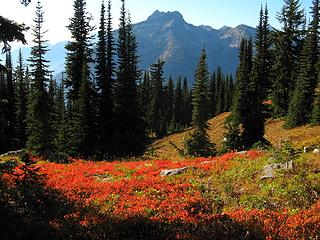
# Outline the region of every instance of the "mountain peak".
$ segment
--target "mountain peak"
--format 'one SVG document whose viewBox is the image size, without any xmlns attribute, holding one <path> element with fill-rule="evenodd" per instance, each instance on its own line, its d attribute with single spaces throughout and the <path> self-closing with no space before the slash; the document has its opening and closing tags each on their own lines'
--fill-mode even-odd
<svg viewBox="0 0 320 240">
<path fill-rule="evenodd" d="M 159 11 L 160 10 L 157 10 L 151 14 L 148 18 L 148 20 L 151 20 L 159 18 L 162 16 L 163 16 L 164 13 Z"/>
<path fill-rule="evenodd" d="M 158 20 L 162 19 L 169 20 L 175 20 L 184 21 L 184 19 L 181 13 L 177 11 L 174 11 L 162 12 L 158 10 L 156 10 L 153 14 L 148 17 L 147 21 Z"/>
</svg>

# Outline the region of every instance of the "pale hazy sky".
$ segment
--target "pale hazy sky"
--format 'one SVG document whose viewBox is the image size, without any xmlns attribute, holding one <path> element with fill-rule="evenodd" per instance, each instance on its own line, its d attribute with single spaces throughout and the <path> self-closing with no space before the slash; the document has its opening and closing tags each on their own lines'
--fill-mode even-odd
<svg viewBox="0 0 320 240">
<path fill-rule="evenodd" d="M 269 8 L 270 20 L 271 25 L 277 27 L 279 26 L 276 19 L 276 14 L 281 8 L 283 4 L 283 0 L 126 0 L 127 9 L 130 11 L 133 24 L 144 20 L 156 10 L 165 11 L 178 11 L 182 13 L 186 21 L 194 25 L 208 25 L 218 29 L 224 25 L 234 27 L 240 24 L 245 24 L 251 26 L 256 26 L 258 22 L 258 17 L 261 4 L 267 3 Z M 68 40 L 70 35 L 65 26 L 69 24 L 69 19 L 73 14 L 73 0 L 42 0 L 43 9 L 45 13 L 44 17 L 45 21 L 44 28 L 48 30 L 45 36 L 52 44 L 63 40 Z M 23 22 L 30 26 L 35 15 L 36 0 L 33 0 L 28 7 L 21 5 L 19 0 L 0 0 L 0 15 L 20 23 Z M 94 19 L 93 24 L 98 26 L 101 0 L 87 0 L 87 9 L 92 15 Z M 119 12 L 121 4 L 121 0 L 112 0 L 112 12 L 114 23 L 113 27 L 117 29 L 118 25 Z M 302 0 L 301 4 L 309 13 L 312 0 Z M 30 44 L 31 39 L 30 32 L 27 35 L 27 39 Z"/>
</svg>

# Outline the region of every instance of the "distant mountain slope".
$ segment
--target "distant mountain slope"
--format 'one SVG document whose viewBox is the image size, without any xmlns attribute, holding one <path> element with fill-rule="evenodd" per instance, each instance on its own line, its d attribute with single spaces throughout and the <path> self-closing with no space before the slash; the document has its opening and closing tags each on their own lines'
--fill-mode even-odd
<svg viewBox="0 0 320 240">
<path fill-rule="evenodd" d="M 200 53 L 201 48 L 205 45 L 208 57 L 208 63 L 210 71 L 214 70 L 220 65 L 225 73 L 235 73 L 238 62 L 238 49 L 242 37 L 250 38 L 255 36 L 255 28 L 244 25 L 240 25 L 234 28 L 228 27 L 223 27 L 218 30 L 208 26 L 195 26 L 186 22 L 183 17 L 179 12 L 162 12 L 156 11 L 145 21 L 133 25 L 138 43 L 138 53 L 140 57 L 140 68 L 146 69 L 159 58 L 166 60 L 165 69 L 165 73 L 167 77 L 171 74 L 176 79 L 179 75 L 186 76 L 190 82 L 193 82 L 194 73 Z M 65 51 L 64 47 L 67 42 L 61 42 L 49 47 L 50 49 L 47 56 L 51 63 L 51 67 L 57 74 L 63 70 L 65 57 Z M 23 48 L 24 58 L 29 57 L 30 48 Z M 18 51 L 13 52 L 14 62 L 17 57 Z"/>
<path fill-rule="evenodd" d="M 238 49 L 240 44 L 241 38 L 245 37 L 250 38 L 255 36 L 255 29 L 244 25 L 240 25 L 235 28 L 226 27 L 216 30 L 208 26 L 195 26 L 186 22 L 183 17 L 179 12 L 162 12 L 156 11 L 145 21 L 134 25 L 134 28 L 139 46 L 139 53 L 141 57 L 141 66 L 145 69 L 158 58 L 162 58 L 166 61 L 165 70 L 166 75 L 171 74 L 175 78 L 180 75 L 187 76 L 192 83 L 195 70 L 201 49 L 205 44 L 207 52 L 209 69 L 212 71 L 218 67 L 217 66 L 221 65 L 225 73 L 235 73 L 238 62 Z"/>
</svg>

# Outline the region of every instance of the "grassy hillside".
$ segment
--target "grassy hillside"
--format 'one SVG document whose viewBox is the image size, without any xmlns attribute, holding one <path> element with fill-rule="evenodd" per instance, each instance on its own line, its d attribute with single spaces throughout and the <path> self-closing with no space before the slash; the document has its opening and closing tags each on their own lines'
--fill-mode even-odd
<svg viewBox="0 0 320 240">
<path fill-rule="evenodd" d="M 266 126 L 266 132 L 265 136 L 274 146 L 279 145 L 282 140 L 292 141 L 293 145 L 298 148 L 302 148 L 305 146 L 316 145 L 320 145 L 320 126 L 313 127 L 305 126 L 289 130 L 283 128 L 284 121 L 280 120 L 268 120 Z M 184 140 L 192 130 L 191 127 L 185 131 L 177 134 L 173 134 L 155 142 L 146 154 L 148 158 L 157 159 L 178 159 L 179 157 L 178 153 L 170 142 L 174 143 L 178 148 L 182 149 Z M 214 118 L 209 120 L 210 128 L 208 132 L 210 138 L 217 146 L 217 148 L 220 148 L 223 137 L 225 131 L 224 126 L 224 122 L 229 113 L 224 113 Z"/>
</svg>

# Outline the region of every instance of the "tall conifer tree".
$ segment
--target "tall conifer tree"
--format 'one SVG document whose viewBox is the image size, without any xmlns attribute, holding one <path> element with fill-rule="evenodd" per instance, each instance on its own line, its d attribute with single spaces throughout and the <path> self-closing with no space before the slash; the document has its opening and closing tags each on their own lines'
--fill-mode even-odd
<svg viewBox="0 0 320 240">
<path fill-rule="evenodd" d="M 216 94 L 217 96 L 216 89 L 216 80 L 215 71 L 211 76 L 209 87 L 210 95 L 209 112 L 209 117 L 214 117 L 216 114 Z"/>
<path fill-rule="evenodd" d="M 183 125 L 182 117 L 183 115 L 183 103 L 182 86 L 181 87 L 182 82 L 181 82 L 182 80 L 180 76 L 177 80 L 175 90 L 174 109 L 174 117 L 173 115 L 175 126 L 175 130 L 181 130 Z"/>
<path fill-rule="evenodd" d="M 137 82 L 140 78 L 140 72 L 138 68 L 137 43 L 133 32 L 131 22 L 127 20 L 127 15 L 125 7 L 125 1 L 122 0 L 122 4 L 120 16 L 119 33 L 117 50 L 118 60 L 118 67 L 116 75 L 115 90 L 115 103 L 116 125 L 116 135 L 115 140 L 117 155 L 120 156 L 130 156 L 143 154 L 147 143 L 146 124 L 143 118 L 138 99 L 138 93 Z"/>
<path fill-rule="evenodd" d="M 302 46 L 302 42 L 304 34 L 305 20 L 304 12 L 301 8 L 300 0 L 284 0 L 284 6 L 279 14 L 278 19 L 282 25 L 282 30 L 275 33 L 275 46 L 274 53 L 276 57 L 274 67 L 274 78 L 272 95 L 272 99 L 274 106 L 274 115 L 277 117 L 282 117 L 286 115 L 288 111 L 289 103 L 291 97 L 295 86 L 298 66 L 298 59 Z"/>
<path fill-rule="evenodd" d="M 264 136 L 265 130 L 265 115 L 263 109 L 263 101 L 267 98 L 270 80 L 271 67 L 270 62 L 270 48 L 271 44 L 269 40 L 269 33 L 268 14 L 267 7 L 264 12 L 261 6 L 260 18 L 256 36 L 255 43 L 256 54 L 254 58 L 252 73 L 250 79 L 248 87 L 248 93 L 246 101 L 246 110 L 243 116 L 242 123 L 243 121 L 243 134 L 242 132 L 243 145 L 247 148 L 251 147 L 254 143 L 261 142 L 265 142 Z"/>
<path fill-rule="evenodd" d="M 313 99 L 318 77 L 317 69 L 317 65 L 319 61 L 319 45 L 319 11 L 320 9 L 319 0 L 314 0 L 312 10 L 313 19 L 310 25 L 306 38 L 304 42 L 302 51 L 300 57 L 298 76 L 295 89 L 290 103 L 289 110 L 285 126 L 291 128 L 308 123 L 312 112 L 312 107 Z"/>
<path fill-rule="evenodd" d="M 320 125 L 320 83 L 319 83 L 315 91 L 315 96 L 313 104 L 313 108 L 311 122 L 314 125 Z"/>
<path fill-rule="evenodd" d="M 60 85 L 58 86 L 55 98 L 54 109 L 55 114 L 56 114 L 55 118 L 54 127 L 55 132 L 54 137 L 54 144 L 55 150 L 58 155 L 58 157 L 62 157 L 66 155 L 68 152 L 68 140 L 67 142 L 68 134 L 67 115 L 66 111 L 65 100 L 65 91 L 63 82 L 64 78 L 64 72 L 62 75 L 62 81 Z"/>
<path fill-rule="evenodd" d="M 7 119 L 8 123 L 7 134 L 7 145 L 10 149 L 14 149 L 15 147 L 15 135 L 16 122 L 15 105 L 15 101 L 16 101 L 13 75 L 12 62 L 11 52 L 10 50 L 6 52 L 6 65 L 5 63 L 6 69 L 6 78 L 7 98 Z"/>
<path fill-rule="evenodd" d="M 192 100 L 193 112 L 192 118 L 195 129 L 191 136 L 185 143 L 186 147 L 186 151 L 188 155 L 193 156 L 209 156 L 215 154 L 215 144 L 211 143 L 206 131 L 210 128 L 207 122 L 208 118 L 209 94 L 209 78 L 208 67 L 206 61 L 206 55 L 205 48 L 203 48 L 201 54 L 195 76 L 196 81 L 194 85 L 193 92 Z"/>
<path fill-rule="evenodd" d="M 216 90 L 217 88 L 216 95 L 216 115 L 222 114 L 221 113 L 223 112 L 224 98 L 223 99 L 224 93 L 224 79 L 221 67 L 220 65 L 217 69 L 216 74 L 216 79 L 217 85 Z"/>
<path fill-rule="evenodd" d="M 152 90 L 150 114 L 149 114 L 152 132 L 155 133 L 156 137 L 162 137 L 167 132 L 163 132 L 163 127 L 165 114 L 164 109 L 164 103 L 163 105 L 165 98 L 163 88 L 163 83 L 164 79 L 163 74 L 163 67 L 165 63 L 165 62 L 159 59 L 156 63 L 152 64 L 150 68 L 150 76 L 151 86 Z"/>
<path fill-rule="evenodd" d="M 183 99 L 183 103 L 182 114 L 183 112 L 182 119 L 182 124 L 184 128 L 189 127 L 192 121 L 192 91 L 189 89 L 188 84 L 187 78 L 185 77 L 183 81 L 182 94 Z M 208 97 L 210 98 L 210 93 L 208 93 Z"/>
<path fill-rule="evenodd" d="M 147 122 L 148 126 L 149 129 L 150 127 L 150 125 L 148 116 L 150 107 L 151 91 L 151 85 L 150 81 L 149 72 L 145 71 L 144 72 L 144 73 L 142 81 L 139 87 L 139 99 L 141 108 L 144 116 Z"/>
<path fill-rule="evenodd" d="M 239 55 L 240 63 L 237 70 L 237 74 L 236 85 L 234 95 L 231 115 L 227 119 L 225 123 L 227 132 L 225 136 L 226 138 L 225 145 L 226 149 L 235 150 L 244 148 L 243 136 L 242 136 L 244 129 L 244 122 L 246 115 L 248 111 L 248 94 L 249 96 L 248 86 L 250 85 L 250 81 L 252 68 L 252 40 L 242 39 L 240 46 L 240 51 Z"/>
<path fill-rule="evenodd" d="M 99 112 L 98 110 L 99 120 L 99 137 L 100 135 L 99 144 L 99 154 L 103 157 L 109 157 L 113 155 L 112 151 L 113 149 L 112 143 L 113 141 L 113 134 L 114 108 L 112 96 L 113 72 L 114 68 L 113 57 L 113 50 L 114 46 L 112 33 L 111 18 L 111 3 L 112 2 L 108 1 L 108 7 L 107 12 L 108 16 L 107 23 L 105 19 L 105 7 L 103 2 L 101 8 L 100 24 L 99 29 L 98 36 L 96 66 L 96 80 L 98 92 Z M 108 28 L 106 30 L 106 23 Z"/>
<path fill-rule="evenodd" d="M 166 123 L 168 128 L 169 128 L 170 124 L 172 128 L 172 126 L 171 124 L 173 119 L 174 105 L 174 83 L 172 78 L 170 74 L 170 76 L 167 84 L 166 107 L 167 116 Z"/>
<path fill-rule="evenodd" d="M 36 8 L 36 16 L 34 19 L 33 34 L 34 38 L 33 42 L 34 44 L 31 50 L 31 56 L 29 60 L 31 69 L 31 80 L 30 89 L 28 97 L 27 124 L 27 133 L 28 137 L 27 142 L 27 148 L 37 154 L 47 156 L 52 152 L 52 126 L 50 120 L 50 105 L 49 96 L 47 91 L 49 70 L 48 69 L 48 62 L 45 58 L 45 55 L 48 50 L 44 36 L 45 31 L 43 29 L 43 25 L 44 21 L 43 17 L 44 13 L 40 1 L 38 1 Z"/>
<path fill-rule="evenodd" d="M 15 90 L 16 88 L 16 102 L 15 107 L 17 124 L 15 132 L 16 132 L 17 143 L 17 147 L 20 149 L 24 147 L 26 143 L 27 137 L 26 133 L 27 133 L 26 119 L 27 115 L 27 105 L 28 87 L 28 83 L 25 74 L 25 68 L 22 55 L 21 48 L 19 51 L 18 62 L 14 73 L 16 85 Z"/>
<path fill-rule="evenodd" d="M 71 33 L 72 40 L 66 45 L 67 54 L 66 61 L 66 70 L 67 76 L 64 82 L 66 87 L 68 88 L 68 99 L 69 131 L 68 136 L 71 155 L 82 155 L 86 157 L 94 154 L 96 146 L 95 136 L 96 130 L 96 104 L 94 101 L 95 95 L 94 86 L 90 77 L 90 70 L 89 65 L 92 61 L 91 56 L 92 52 L 91 43 L 91 38 L 90 34 L 93 29 L 90 24 L 91 17 L 90 16 L 86 9 L 86 0 L 74 0 L 74 16 L 70 19 L 70 23 L 68 27 Z"/>
</svg>

